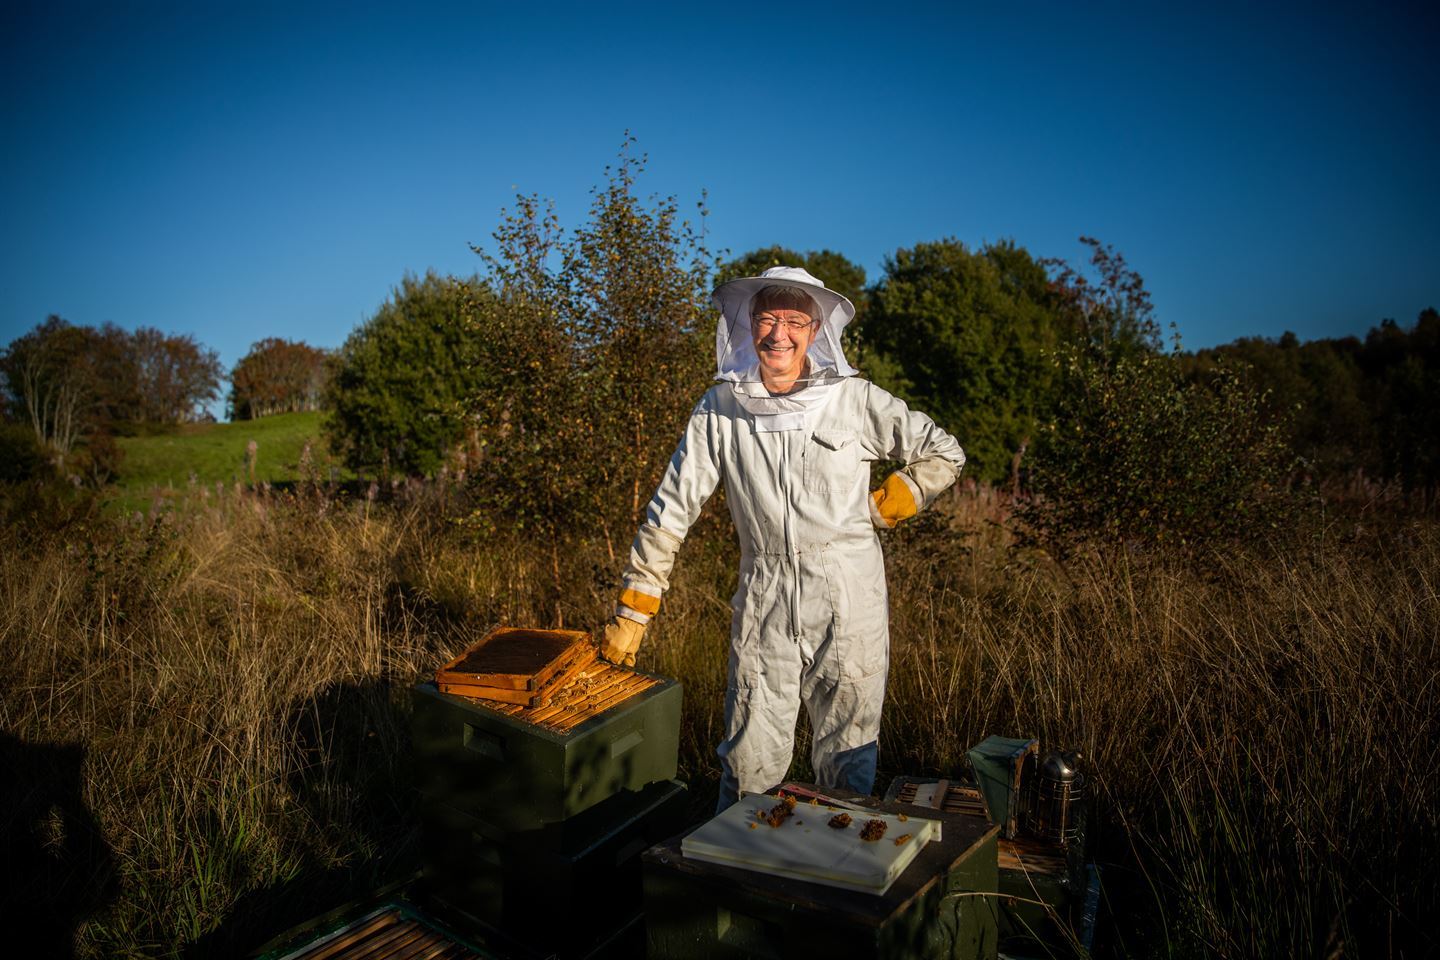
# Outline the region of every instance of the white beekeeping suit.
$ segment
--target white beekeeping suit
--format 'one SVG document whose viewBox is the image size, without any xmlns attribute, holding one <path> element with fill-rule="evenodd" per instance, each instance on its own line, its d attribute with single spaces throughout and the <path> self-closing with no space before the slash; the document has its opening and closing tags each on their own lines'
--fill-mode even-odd
<svg viewBox="0 0 1440 960">
<path fill-rule="evenodd" d="M 722 480 L 742 550 L 738 588 L 733 598 L 724 739 L 717 751 L 723 765 L 720 808 L 734 802 L 740 791 L 761 791 L 782 781 L 791 761 L 798 708 L 805 703 L 813 732 L 812 760 L 819 783 L 867 793 L 873 785 L 888 661 L 888 611 L 882 552 L 875 530 L 915 514 L 955 480 L 966 459 L 959 443 L 927 417 L 871 383 L 857 378 L 841 352 L 840 333 L 854 315 L 854 305 L 800 268 L 779 267 L 720 286 L 713 298 L 722 315 L 717 333 L 717 383 L 698 402 L 632 545 L 616 619 L 607 629 L 608 655 L 631 663 L 645 623 L 657 612 L 678 548 L 709 495 Z M 808 372 L 799 389 L 773 397 L 760 380 L 751 330 L 751 302 L 760 289 L 778 284 L 796 286 L 809 294 L 823 315 L 805 356 Z M 869 489 L 870 461 L 898 460 L 906 464 L 872 494 Z"/>
</svg>

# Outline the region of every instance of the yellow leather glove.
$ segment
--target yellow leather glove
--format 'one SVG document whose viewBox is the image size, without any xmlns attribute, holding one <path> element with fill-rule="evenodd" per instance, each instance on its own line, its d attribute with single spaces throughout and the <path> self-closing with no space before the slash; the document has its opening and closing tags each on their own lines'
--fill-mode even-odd
<svg viewBox="0 0 1440 960">
<path fill-rule="evenodd" d="M 901 521 L 915 516 L 918 511 L 918 489 L 911 480 L 898 470 L 889 475 L 879 489 L 872 492 L 870 515 L 874 526 L 888 529 L 893 528 Z"/>
<path fill-rule="evenodd" d="M 646 625 L 625 617 L 615 616 L 603 628 L 599 644 L 599 654 L 601 658 L 621 666 L 633 667 L 635 663 L 635 655 L 641 643 Z"/>
</svg>

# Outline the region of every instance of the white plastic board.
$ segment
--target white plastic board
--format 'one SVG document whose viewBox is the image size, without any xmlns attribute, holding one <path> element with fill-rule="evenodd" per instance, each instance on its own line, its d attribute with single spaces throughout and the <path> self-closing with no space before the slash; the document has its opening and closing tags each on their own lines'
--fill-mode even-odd
<svg viewBox="0 0 1440 960">
<path fill-rule="evenodd" d="M 925 844 L 940 837 L 939 822 L 876 812 L 845 811 L 822 804 L 797 803 L 793 814 L 774 828 L 759 818 L 779 802 L 774 796 L 753 795 L 744 798 L 682 840 L 681 851 L 687 858 L 717 863 L 882 896 Z M 885 834 L 875 842 L 860 839 L 862 826 L 871 818 L 886 822 Z M 844 829 L 831 828 L 827 822 L 838 813 L 849 813 L 853 821 Z"/>
</svg>

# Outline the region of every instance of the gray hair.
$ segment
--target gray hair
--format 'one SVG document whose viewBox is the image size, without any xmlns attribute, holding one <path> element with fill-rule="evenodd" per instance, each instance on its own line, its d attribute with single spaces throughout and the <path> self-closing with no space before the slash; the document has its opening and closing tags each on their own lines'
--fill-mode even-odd
<svg viewBox="0 0 1440 960">
<path fill-rule="evenodd" d="M 805 291 L 795 286 L 780 284 L 772 284 L 761 288 L 755 295 L 751 303 L 750 312 L 752 319 L 759 313 L 775 309 L 796 310 L 806 313 L 812 320 L 821 319 L 823 315 L 818 303 Z"/>
</svg>

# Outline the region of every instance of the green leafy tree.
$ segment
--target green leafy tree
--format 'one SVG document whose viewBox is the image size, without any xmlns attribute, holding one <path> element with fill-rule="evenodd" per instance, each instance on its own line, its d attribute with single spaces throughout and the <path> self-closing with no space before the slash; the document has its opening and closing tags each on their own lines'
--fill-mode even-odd
<svg viewBox="0 0 1440 960">
<path fill-rule="evenodd" d="M 641 199 L 634 190 L 646 160 L 631 156 L 629 139 L 616 167 L 607 169 L 607 183 L 594 191 L 588 220 L 567 236 L 550 207 L 535 196 L 520 196 L 494 233 L 493 247 L 478 250 L 495 298 L 473 305 L 471 323 L 477 363 L 487 374 L 470 396 L 468 406 L 477 423 L 484 450 L 474 489 L 482 504 L 477 520 L 551 533 L 573 528 L 603 536 L 614 554 L 628 542 L 693 407 L 714 372 L 708 297 L 713 266 L 695 226 L 682 218 L 674 197 Z"/>
<path fill-rule="evenodd" d="M 959 438 L 969 458 L 966 472 L 993 482 L 1007 476 L 1018 451 L 1035 435 L 1038 424 L 1053 405 L 1056 371 L 1051 357 L 1064 339 L 1044 268 L 1023 249 L 1006 241 L 974 251 L 952 238 L 899 250 L 885 261 L 885 273 L 872 292 L 862 332 L 869 353 L 865 370 L 875 381 L 925 411 Z"/>
<path fill-rule="evenodd" d="M 1277 339 L 1248 337 L 1181 359 L 1193 376 L 1202 376 L 1218 362 L 1237 370 L 1251 388 L 1265 395 L 1269 414 L 1288 423 L 1288 437 L 1306 475 L 1318 479 L 1342 476 L 1357 471 L 1377 476 L 1381 471 L 1381 454 L 1373 407 L 1367 399 L 1367 385 L 1359 363 L 1361 344 L 1357 338 L 1303 342 L 1289 332 Z"/>
<path fill-rule="evenodd" d="M 1408 329 L 1390 320 L 1382 321 L 1364 336 L 1301 342 L 1290 332 L 1278 339 L 1245 338 L 1197 354 L 1186 362 L 1191 369 L 1203 371 L 1218 358 L 1243 364 L 1242 372 L 1251 386 L 1268 392 L 1272 410 L 1291 414 L 1290 439 L 1307 475 L 1318 480 L 1342 480 L 1358 475 L 1397 481 L 1409 487 L 1432 487 L 1440 482 L 1440 383 L 1440 313 L 1427 308 Z"/>
<path fill-rule="evenodd" d="M 333 449 L 341 451 L 346 463 L 357 470 L 429 475 L 443 464 L 447 451 L 464 440 L 469 422 L 461 408 L 461 399 L 473 395 L 479 386 L 480 368 L 475 365 L 466 314 L 471 304 L 484 301 L 488 293 L 478 283 L 427 273 L 423 278 L 407 275 L 373 317 L 354 331 L 335 355 L 324 404 L 328 411 L 323 426 Z"/>
<path fill-rule="evenodd" d="M 475 248 L 485 264 L 488 295 L 467 303 L 466 321 L 477 367 L 487 373 L 461 399 L 477 426 L 482 455 L 472 483 L 482 507 L 471 520 L 489 526 L 543 529 L 568 526 L 579 515 L 579 502 L 591 480 L 589 409 L 578 374 L 581 349 L 567 313 L 564 288 L 553 267 L 560 230 L 551 206 L 532 196 L 520 196 L 494 233 L 494 249 Z"/>
<path fill-rule="evenodd" d="M 1440 483 L 1440 314 L 1432 308 L 1424 310 L 1409 331 L 1388 319 L 1368 333 L 1360 359 L 1369 379 L 1382 453 L 1382 471 L 1412 487 L 1433 487 Z"/>
<path fill-rule="evenodd" d="M 631 140 L 603 187 L 594 190 L 589 220 L 576 229 L 564 251 L 562 274 L 572 328 L 582 346 L 580 373 L 592 408 L 588 419 L 599 445 L 592 453 L 599 472 L 599 497 L 590 504 L 612 541 L 618 536 L 627 541 L 635 528 L 693 408 L 714 374 L 713 315 L 709 302 L 713 264 L 694 225 L 681 217 L 675 197 L 641 199 L 635 193 L 636 180 L 644 171 L 645 159 L 629 156 Z M 620 503 L 614 503 L 611 489 L 622 491 Z"/>
</svg>

